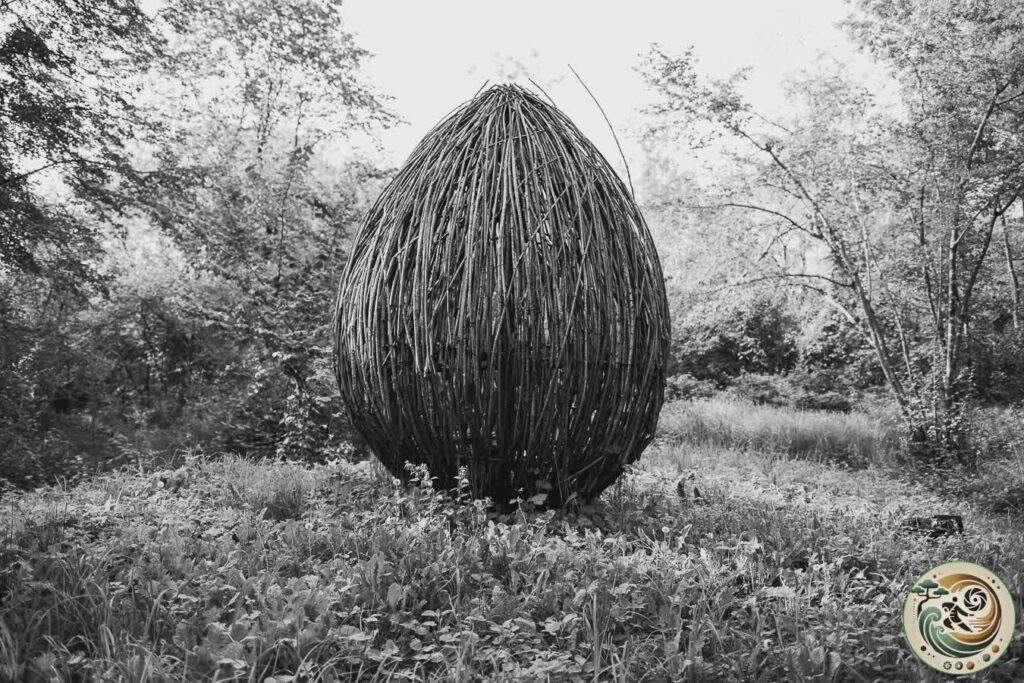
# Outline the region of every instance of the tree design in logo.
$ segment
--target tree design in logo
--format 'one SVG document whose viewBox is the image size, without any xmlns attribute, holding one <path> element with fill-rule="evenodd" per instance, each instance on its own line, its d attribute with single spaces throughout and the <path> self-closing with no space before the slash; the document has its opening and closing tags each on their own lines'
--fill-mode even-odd
<svg viewBox="0 0 1024 683">
<path fill-rule="evenodd" d="M 913 584 L 904 607 L 904 630 L 915 653 L 924 663 L 945 673 L 972 674 L 992 665 L 1005 650 L 1012 634 L 1015 614 L 1012 598 L 1004 583 L 987 568 L 967 562 L 951 562 L 932 568 Z"/>
</svg>

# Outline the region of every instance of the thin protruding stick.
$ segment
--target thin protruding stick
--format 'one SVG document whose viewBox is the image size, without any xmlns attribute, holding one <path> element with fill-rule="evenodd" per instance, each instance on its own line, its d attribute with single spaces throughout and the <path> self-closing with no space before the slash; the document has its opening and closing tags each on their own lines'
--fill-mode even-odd
<svg viewBox="0 0 1024 683">
<path fill-rule="evenodd" d="M 632 198 L 635 200 L 635 191 L 631 179 L 630 169 L 619 140 L 611 123 L 605 111 L 596 97 L 570 63 L 568 67 L 590 96 L 601 113 L 613 137 L 623 162 Z"/>
</svg>

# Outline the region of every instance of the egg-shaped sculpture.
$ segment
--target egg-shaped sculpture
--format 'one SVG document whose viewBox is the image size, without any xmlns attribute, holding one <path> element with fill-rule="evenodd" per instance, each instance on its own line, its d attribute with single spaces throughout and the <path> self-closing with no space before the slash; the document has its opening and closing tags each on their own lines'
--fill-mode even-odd
<svg viewBox="0 0 1024 683">
<path fill-rule="evenodd" d="M 630 192 L 598 150 L 561 111 L 520 86 L 502 85 L 485 91 L 449 115 L 423 139 L 368 213 L 341 279 L 334 323 L 335 367 L 339 388 L 354 425 L 390 473 L 405 478 L 407 463 L 426 464 L 438 487 L 451 488 L 463 466 L 472 493 L 506 507 L 515 498 L 543 500 L 550 506 L 591 499 L 612 483 L 652 440 L 662 404 L 670 339 L 668 306 L 660 263 L 648 229 Z"/>
</svg>

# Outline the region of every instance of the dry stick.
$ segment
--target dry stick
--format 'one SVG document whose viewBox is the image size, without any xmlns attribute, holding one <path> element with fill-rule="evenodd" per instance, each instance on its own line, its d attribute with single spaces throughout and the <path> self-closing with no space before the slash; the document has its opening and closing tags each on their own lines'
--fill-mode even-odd
<svg viewBox="0 0 1024 683">
<path fill-rule="evenodd" d="M 529 78 L 530 83 L 535 87 L 547 98 L 549 103 L 554 107 L 558 107 L 557 106 L 554 101 L 546 91 L 537 83 L 531 78 Z"/>
<path fill-rule="evenodd" d="M 590 96 L 598 108 L 607 124 L 612 135 L 624 164 L 628 182 L 629 184 L 631 197 L 635 200 L 635 193 L 631 179 L 631 175 L 628 163 L 624 155 L 620 142 L 608 117 L 600 103 L 586 84 L 572 66 L 568 64 L 571 71 Z"/>
</svg>

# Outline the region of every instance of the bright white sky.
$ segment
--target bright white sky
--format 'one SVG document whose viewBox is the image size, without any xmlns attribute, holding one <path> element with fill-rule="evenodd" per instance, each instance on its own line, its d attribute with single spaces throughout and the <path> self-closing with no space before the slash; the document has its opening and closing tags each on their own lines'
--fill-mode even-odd
<svg viewBox="0 0 1024 683">
<path fill-rule="evenodd" d="M 580 0 L 348 0 L 348 30 L 354 32 L 360 45 L 375 54 L 365 72 L 383 93 L 393 96 L 392 108 L 409 123 L 386 133 L 383 141 L 393 162 L 402 162 L 418 140 L 449 111 L 472 96 L 484 82 L 499 73 L 501 62 L 510 58 L 522 62 L 556 102 L 595 143 L 616 167 L 621 169 L 615 144 L 599 111 L 566 66 L 571 63 L 601 102 L 622 142 L 631 166 L 638 164 L 637 147 L 629 138 L 636 124 L 636 110 L 649 97 L 635 68 L 649 44 L 660 43 L 672 54 L 693 44 L 703 72 L 722 76 L 742 67 L 753 67 L 747 95 L 761 111 L 770 111 L 783 105 L 778 85 L 785 74 L 810 64 L 823 50 L 846 62 L 856 58 L 836 23 L 848 13 L 844 0 Z"/>
</svg>

